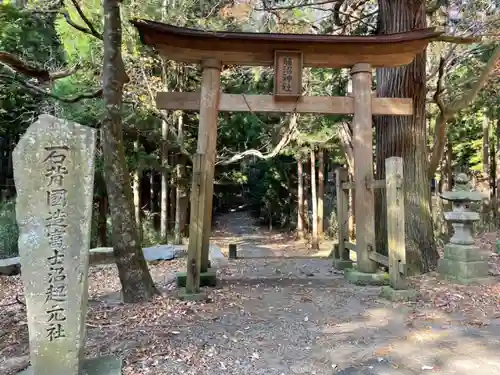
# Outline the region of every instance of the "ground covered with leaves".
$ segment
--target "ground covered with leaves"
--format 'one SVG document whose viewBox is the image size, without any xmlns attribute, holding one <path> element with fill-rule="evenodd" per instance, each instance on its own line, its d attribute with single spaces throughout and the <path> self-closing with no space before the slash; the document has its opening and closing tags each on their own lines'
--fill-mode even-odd
<svg viewBox="0 0 500 375">
<path fill-rule="evenodd" d="M 163 294 L 149 303 L 138 305 L 122 305 L 119 299 L 119 281 L 115 266 L 95 266 L 90 269 L 90 300 L 87 321 L 87 357 L 113 354 L 124 359 L 123 375 L 153 374 L 157 375 L 176 374 L 219 375 L 343 374 L 348 375 L 367 374 L 500 374 L 500 282 L 500 258 L 494 254 L 494 241 L 499 233 L 489 233 L 479 239 L 483 246 L 491 246 L 491 272 L 497 282 L 487 286 L 465 287 L 438 281 L 434 273 L 411 280 L 420 293 L 417 302 L 394 303 L 379 299 L 379 287 L 358 287 L 346 283 L 341 273 L 332 268 L 330 259 L 246 259 L 232 260 L 219 270 L 220 286 L 209 290 L 210 300 L 205 303 L 181 302 L 175 298 L 174 274 L 185 267 L 185 259 L 150 264 L 151 272 Z M 23 295 L 20 277 L 0 277 L 0 374 L 11 375 L 28 365 L 28 334 L 25 307 L 15 299 Z M 266 235 L 259 246 L 273 247 L 264 243 L 277 239 Z M 289 243 L 295 254 L 298 246 Z"/>
</svg>

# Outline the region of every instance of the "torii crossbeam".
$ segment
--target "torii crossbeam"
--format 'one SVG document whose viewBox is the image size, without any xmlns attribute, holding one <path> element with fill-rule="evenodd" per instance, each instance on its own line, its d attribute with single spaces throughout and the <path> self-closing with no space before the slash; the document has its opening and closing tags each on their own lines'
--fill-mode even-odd
<svg viewBox="0 0 500 375">
<path fill-rule="evenodd" d="M 372 115 L 413 115 L 412 100 L 407 98 L 377 98 L 372 95 L 372 69 L 380 67 L 396 67 L 411 63 L 417 54 L 423 52 L 429 42 L 441 35 L 432 28 L 421 29 L 403 33 L 377 36 L 340 36 L 330 35 L 218 32 L 183 28 L 147 20 L 131 21 L 138 30 L 143 43 L 152 46 L 166 58 L 180 62 L 201 64 L 203 72 L 201 92 L 163 92 L 157 94 L 157 107 L 163 109 L 200 110 L 197 151 L 193 168 L 193 185 L 191 193 L 191 216 L 185 296 L 192 298 L 200 293 L 200 274 L 207 271 L 212 208 L 214 170 L 216 154 L 217 120 L 219 111 L 286 112 L 321 114 L 352 114 L 353 144 L 355 171 L 355 197 L 357 237 L 357 264 L 361 272 L 376 272 L 376 263 L 368 256 L 375 248 L 375 232 L 372 148 Z M 249 66 L 275 66 L 275 95 L 244 95 L 220 93 L 220 71 L 223 64 Z M 302 96 L 302 67 L 351 68 L 353 91 L 350 97 Z"/>
</svg>

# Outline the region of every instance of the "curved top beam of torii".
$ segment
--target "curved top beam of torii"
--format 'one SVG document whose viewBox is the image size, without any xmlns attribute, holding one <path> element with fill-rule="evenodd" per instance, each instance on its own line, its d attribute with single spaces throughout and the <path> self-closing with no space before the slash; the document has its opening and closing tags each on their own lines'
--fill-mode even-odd
<svg viewBox="0 0 500 375">
<path fill-rule="evenodd" d="M 423 51 L 429 42 L 442 35 L 433 28 L 420 29 L 402 33 L 374 36 L 348 36 L 330 35 L 229 32 L 208 31 L 179 27 L 149 20 L 138 19 L 130 21 L 138 30 L 143 43 L 152 46 L 167 59 L 190 63 L 198 63 L 206 59 L 216 59 L 225 64 L 232 64 L 252 66 L 269 66 L 274 64 L 274 50 L 294 50 L 303 52 L 303 67 L 349 68 L 358 63 L 367 63 L 375 67 L 394 67 L 411 63 L 417 54 Z"/>
</svg>

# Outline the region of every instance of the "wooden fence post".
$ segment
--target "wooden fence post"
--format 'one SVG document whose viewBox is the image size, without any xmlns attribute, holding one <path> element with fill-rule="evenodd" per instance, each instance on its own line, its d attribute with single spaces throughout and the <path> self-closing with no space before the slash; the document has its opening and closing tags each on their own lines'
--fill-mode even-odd
<svg viewBox="0 0 500 375">
<path fill-rule="evenodd" d="M 334 267 L 338 269 L 343 269 L 351 266 L 350 253 L 349 249 L 345 247 L 345 242 L 349 240 L 349 190 L 342 189 L 342 184 L 348 181 L 348 171 L 344 168 L 341 167 L 336 169 L 335 176 L 336 174 L 336 194 L 337 210 L 338 232 L 338 244 L 334 256 Z"/>
<path fill-rule="evenodd" d="M 235 244 L 229 244 L 229 259 L 237 259 L 237 245 Z"/>
<path fill-rule="evenodd" d="M 407 289 L 407 284 L 405 278 L 400 272 L 400 264 L 406 265 L 405 232 L 404 192 L 403 191 L 403 159 L 399 157 L 390 157 L 385 160 L 386 174 L 387 214 L 388 257 L 389 263 L 390 285 L 395 290 Z"/>
</svg>

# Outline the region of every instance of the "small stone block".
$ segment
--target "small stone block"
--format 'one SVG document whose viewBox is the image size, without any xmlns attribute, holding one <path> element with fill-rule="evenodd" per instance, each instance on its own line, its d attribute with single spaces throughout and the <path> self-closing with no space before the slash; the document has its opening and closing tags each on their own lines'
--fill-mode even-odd
<svg viewBox="0 0 500 375">
<path fill-rule="evenodd" d="M 204 272 L 200 273 L 200 287 L 214 287 L 217 285 L 216 268 L 211 268 Z M 186 272 L 178 272 L 176 275 L 176 282 L 177 288 L 182 288 L 186 286 L 187 274 Z"/>
<path fill-rule="evenodd" d="M 466 245 L 448 244 L 444 246 L 444 259 L 453 260 L 463 262 L 483 261 L 487 261 L 488 255 L 478 247 L 474 246 Z"/>
<path fill-rule="evenodd" d="M 482 278 L 487 277 L 489 273 L 489 266 L 487 261 L 483 261 L 465 262 L 447 259 L 438 259 L 438 273 L 443 276 L 449 276 L 453 278 L 461 279 L 465 279 Z"/>
<path fill-rule="evenodd" d="M 417 291 L 413 289 L 405 289 L 400 290 L 394 289 L 389 286 L 383 286 L 380 293 L 380 297 L 387 299 L 391 301 L 396 302 L 414 301 L 417 296 Z"/>
<path fill-rule="evenodd" d="M 177 295 L 179 299 L 186 301 L 205 301 L 209 298 L 208 297 L 206 293 L 207 292 L 201 291 L 198 293 L 188 293 L 185 288 L 181 288 L 180 290 L 179 288 Z"/>
<path fill-rule="evenodd" d="M 333 262 L 333 267 L 339 270 L 344 270 L 350 268 L 352 268 L 353 261 L 349 260 L 338 259 L 334 259 Z"/>
<path fill-rule="evenodd" d="M 497 240 L 496 243 L 496 251 L 495 249 L 496 254 L 500 254 L 500 240 Z"/>
<path fill-rule="evenodd" d="M 370 273 L 364 273 L 357 270 L 353 268 L 349 268 L 344 270 L 344 277 L 347 281 L 356 285 L 389 285 L 389 274 L 384 272 Z"/>
<path fill-rule="evenodd" d="M 91 358 L 85 359 L 82 368 L 83 375 L 122 375 L 122 359 L 111 356 L 102 356 L 104 357 Z M 33 373 L 33 369 L 31 366 L 26 369 L 18 373 L 18 375 L 36 375 Z"/>
</svg>

